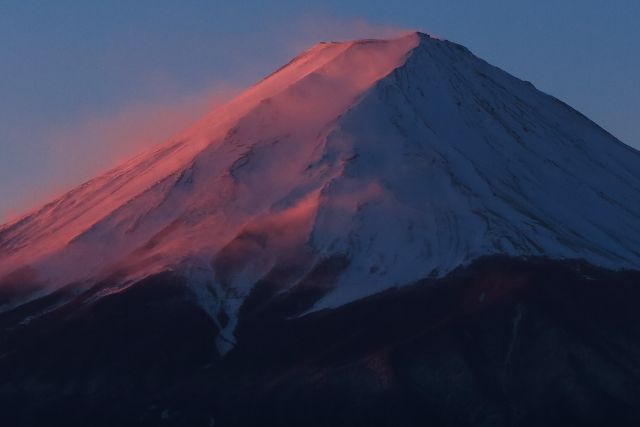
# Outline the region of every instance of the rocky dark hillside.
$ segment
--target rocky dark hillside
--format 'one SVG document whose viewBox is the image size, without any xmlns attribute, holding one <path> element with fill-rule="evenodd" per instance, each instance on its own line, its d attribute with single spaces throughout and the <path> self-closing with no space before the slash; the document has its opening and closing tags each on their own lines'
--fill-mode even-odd
<svg viewBox="0 0 640 427">
<path fill-rule="evenodd" d="M 91 300 L 107 284 L 100 284 L 75 298 L 73 302 L 29 322 L 29 313 L 51 304 L 64 291 L 1 315 L 0 398 L 0 423 L 9 426 L 123 426 L 337 426 L 502 426 L 639 425 L 640 413 L 640 272 L 611 272 L 582 262 L 486 257 L 443 278 L 427 279 L 337 308 L 300 316 L 300 300 L 320 298 L 322 289 L 296 289 L 276 294 L 269 282 L 258 283 L 241 310 L 236 347 L 221 358 L 215 348 L 216 325 L 196 303 L 196 299 L 181 277 L 169 272 L 155 275 L 121 292 Z M 341 263 L 333 262 L 321 274 L 328 274 Z"/>
</svg>

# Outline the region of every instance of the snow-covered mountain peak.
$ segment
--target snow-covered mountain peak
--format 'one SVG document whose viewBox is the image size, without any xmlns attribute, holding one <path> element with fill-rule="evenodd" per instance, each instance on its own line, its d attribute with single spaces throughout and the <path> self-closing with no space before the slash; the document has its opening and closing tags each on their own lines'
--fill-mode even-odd
<svg viewBox="0 0 640 427">
<path fill-rule="evenodd" d="M 107 278 L 122 285 L 156 272 L 174 269 L 194 277 L 190 286 L 205 286 L 230 319 L 223 334 L 231 342 L 235 314 L 256 283 L 270 277 L 284 290 L 307 285 L 318 271 L 328 271 L 323 280 L 323 294 L 314 308 L 331 307 L 429 276 L 441 276 L 481 255 L 500 254 L 582 259 L 608 268 L 636 268 L 640 263 L 640 155 L 568 106 L 479 59 L 462 46 L 417 32 L 389 40 L 368 40 L 318 44 L 169 141 L 84 184 L 16 222 L 0 227 L 0 276 L 27 269 L 36 280 L 57 287 L 73 281 L 88 285 Z"/>
</svg>

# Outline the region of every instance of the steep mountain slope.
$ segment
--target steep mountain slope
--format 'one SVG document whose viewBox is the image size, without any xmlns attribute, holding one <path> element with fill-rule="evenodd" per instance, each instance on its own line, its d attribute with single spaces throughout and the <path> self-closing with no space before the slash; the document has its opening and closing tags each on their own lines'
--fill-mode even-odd
<svg viewBox="0 0 640 427">
<path fill-rule="evenodd" d="M 312 210 L 320 189 L 339 169 L 327 171 L 320 177 L 305 173 L 306 162 L 321 154 L 322 134 L 340 114 L 372 84 L 402 62 L 407 53 L 418 42 L 414 36 L 386 42 L 329 43 L 316 46 L 171 141 L 78 188 L 12 224 L 5 225 L 0 231 L 0 273 L 6 274 L 25 266 L 36 267 L 40 277 L 54 287 L 83 279 L 95 280 L 116 270 L 127 270 L 126 276 L 141 277 L 202 253 L 208 258 L 219 251 L 252 222 L 274 217 Z"/>
<path fill-rule="evenodd" d="M 191 280 L 215 318 L 223 311 L 232 319 L 256 282 L 277 270 L 288 270 L 282 288 L 294 286 L 324 260 L 343 256 L 346 264 L 327 293 L 313 308 L 332 307 L 428 276 L 440 276 L 482 255 L 544 256 L 561 259 L 579 258 L 610 268 L 633 268 L 640 265 L 640 154 L 621 143 L 569 107 L 479 59 L 460 46 L 417 33 L 394 39 L 319 44 L 171 141 L 82 186 L 0 230 L 0 272 L 6 274 L 4 288 L 27 275 L 37 292 L 4 301 L 8 308 L 71 282 L 84 287 L 117 275 L 120 287 L 169 268 L 197 276 Z"/>
<path fill-rule="evenodd" d="M 63 409 L 79 400 L 94 406 L 113 393 L 127 394 L 118 416 L 135 417 L 144 425 L 170 424 L 209 425 L 208 416 L 197 422 L 166 417 L 149 408 L 164 399 L 187 399 L 192 384 L 198 405 L 213 405 L 229 425 L 254 425 L 261 416 L 229 412 L 257 399 L 252 407 L 291 426 L 307 413 L 301 409 L 286 423 L 286 402 L 297 402 L 306 409 L 318 395 L 329 408 L 340 403 L 328 397 L 345 382 L 361 392 L 373 383 L 382 393 L 353 392 L 344 413 L 363 425 L 374 425 L 364 414 L 389 395 L 387 426 L 403 404 L 416 413 L 402 413 L 407 425 L 422 425 L 424 420 L 443 420 L 441 424 L 529 425 L 537 406 L 546 410 L 568 402 L 564 395 L 546 401 L 542 391 L 510 401 L 511 386 L 551 387 L 561 369 L 572 371 L 566 387 L 581 392 L 567 412 L 567 421 L 588 420 L 592 412 L 613 408 L 638 421 L 634 399 L 621 396 L 638 388 L 638 317 L 633 312 L 640 261 L 640 153 L 623 144 L 570 107 L 485 62 L 457 44 L 414 33 L 395 39 L 318 44 L 171 140 L 135 158 L 0 229 L 0 372 L 11 380 L 0 386 L 0 397 L 16 402 L 14 423 L 33 424 L 38 416 L 66 419 Z M 526 354 L 516 363 L 515 337 L 522 319 L 522 306 L 532 335 L 548 328 L 542 338 L 524 337 L 525 347 L 554 353 L 545 362 L 551 371 L 538 381 L 511 367 L 532 365 Z M 434 375 L 461 376 L 472 392 L 445 405 L 430 382 Z M 603 323 L 595 337 L 579 322 L 585 322 L 596 312 Z M 457 361 L 452 365 L 426 350 L 435 344 Z M 93 406 L 73 422 L 82 425 L 102 410 Z M 483 422 L 455 418 L 459 409 L 479 414 Z M 576 308 L 563 318 L 563 312 L 574 292 Z M 196 379 L 210 367 L 213 384 Z M 323 373 L 341 378 L 336 385 L 322 380 Z M 386 395 L 400 373 L 406 381 Z M 413 360 L 404 346 L 419 348 Z M 601 397 L 606 406 L 586 408 Z M 471 329 L 482 338 L 464 339 Z M 408 364 L 386 359 L 393 353 Z M 375 378 L 359 374 L 372 368 Z M 561 422 L 562 416 L 539 419 Z M 456 383 L 439 378 L 453 390 Z M 613 344 L 619 355 L 604 349 Z M 148 392 L 150 401 L 137 397 Z"/>
</svg>

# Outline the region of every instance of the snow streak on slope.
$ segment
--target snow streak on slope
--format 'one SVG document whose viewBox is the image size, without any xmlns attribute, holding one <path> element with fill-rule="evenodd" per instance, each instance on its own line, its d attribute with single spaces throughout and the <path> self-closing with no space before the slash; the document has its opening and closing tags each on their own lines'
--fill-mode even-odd
<svg viewBox="0 0 640 427">
<path fill-rule="evenodd" d="M 463 47 L 418 33 L 391 40 L 371 40 L 317 45 L 171 141 L 86 184 L 16 222 L 0 228 L 0 276 L 28 265 L 53 287 L 75 281 L 90 284 L 107 277 L 124 283 L 171 267 L 191 278 L 204 307 L 215 317 L 222 311 L 231 320 L 224 326 L 222 350 L 233 341 L 236 313 L 256 282 L 269 278 L 285 289 L 303 283 L 326 259 L 345 259 L 324 298 L 314 308 L 331 307 L 431 275 L 439 276 L 484 254 L 580 258 L 609 268 L 638 268 L 640 264 L 640 155 L 564 104 L 479 59 Z"/>
</svg>

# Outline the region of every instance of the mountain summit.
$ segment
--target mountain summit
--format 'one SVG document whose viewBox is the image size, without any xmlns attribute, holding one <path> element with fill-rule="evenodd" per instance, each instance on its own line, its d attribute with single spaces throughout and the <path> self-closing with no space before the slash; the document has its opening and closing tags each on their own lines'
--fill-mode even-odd
<svg viewBox="0 0 640 427">
<path fill-rule="evenodd" d="M 115 273 L 124 281 L 193 263 L 210 271 L 206 273 L 218 299 L 241 298 L 268 272 L 295 264 L 298 271 L 282 286 L 293 286 L 313 266 L 331 257 L 343 257 L 346 264 L 332 291 L 315 305 L 328 308 L 427 276 L 440 276 L 480 256 L 491 254 L 583 259 L 608 268 L 630 268 L 640 264 L 640 156 L 570 107 L 475 57 L 467 48 L 417 32 L 395 39 L 318 44 L 172 140 L 79 187 L 17 221 L 0 228 L 0 273 L 9 274 L 24 266 L 33 269 L 33 277 L 55 288 L 73 282 L 95 282 Z"/>
<path fill-rule="evenodd" d="M 289 320 L 383 295 L 387 291 L 426 280 L 440 280 L 489 256 L 506 256 L 514 260 L 578 261 L 607 271 L 632 270 L 640 267 L 640 153 L 628 147 L 569 106 L 480 59 L 460 45 L 413 32 L 396 39 L 319 43 L 171 140 L 136 157 L 0 229 L 0 308 L 6 321 L 34 322 L 60 312 L 79 313 L 142 289 L 158 277 L 181 284 L 214 325 L 218 354 L 228 354 L 239 342 L 237 331 L 247 313 L 257 313 L 283 294 L 296 296 L 280 308 Z"/>
</svg>

